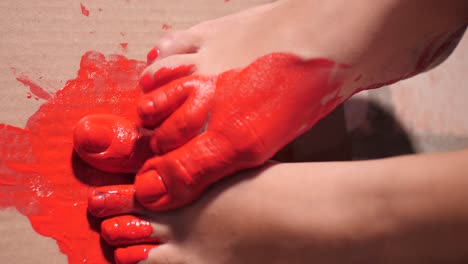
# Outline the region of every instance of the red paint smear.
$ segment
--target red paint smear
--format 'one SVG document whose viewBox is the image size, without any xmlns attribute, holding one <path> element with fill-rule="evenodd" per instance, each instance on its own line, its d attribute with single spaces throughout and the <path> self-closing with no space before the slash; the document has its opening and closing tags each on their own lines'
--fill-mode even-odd
<svg viewBox="0 0 468 264">
<path fill-rule="evenodd" d="M 163 24 L 161 28 L 163 29 L 161 30 L 167 30 L 171 29 L 171 26 L 168 24 Z"/>
<path fill-rule="evenodd" d="M 81 11 L 84 16 L 89 16 L 89 12 L 90 13 L 88 9 L 81 3 L 80 2 Z"/>
<path fill-rule="evenodd" d="M 51 97 L 51 95 L 46 91 L 35 83 L 29 80 L 27 77 L 23 76 L 18 76 L 20 77 L 15 78 L 24 85 L 30 88 L 31 93 L 35 95 L 35 97 L 37 97 L 45 100 L 49 100 Z"/>
<path fill-rule="evenodd" d="M 82 58 L 79 71 L 76 79 L 68 81 L 64 88 L 60 90 L 29 119 L 25 129 L 0 124 L 0 207 L 14 206 L 30 220 L 33 227 L 38 233 L 56 239 L 61 251 L 68 255 L 69 263 L 106 263 L 112 260 L 112 254 L 106 254 L 108 248 L 100 245 L 100 237 L 97 231 L 99 224 L 95 219 L 88 220 L 87 207 L 88 193 L 92 187 L 112 184 L 131 183 L 128 175 L 117 174 L 110 176 L 88 166 L 73 154 L 73 126 L 83 117 L 93 113 L 105 113 L 119 115 L 136 122 L 135 102 L 140 93 L 137 83 L 139 75 L 145 66 L 145 62 L 129 60 L 122 56 L 113 55 L 106 59 L 102 54 L 95 52 L 88 52 Z"/>
<path fill-rule="evenodd" d="M 120 43 L 120 46 L 123 52 L 127 52 L 128 48 L 128 43 Z"/>
</svg>

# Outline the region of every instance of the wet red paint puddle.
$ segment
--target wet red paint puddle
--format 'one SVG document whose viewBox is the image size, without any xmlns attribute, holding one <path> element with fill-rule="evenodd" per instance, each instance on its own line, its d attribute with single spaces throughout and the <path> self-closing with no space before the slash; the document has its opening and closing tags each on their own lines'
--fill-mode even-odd
<svg viewBox="0 0 468 264">
<path fill-rule="evenodd" d="M 100 223 L 87 214 L 87 194 L 92 187 L 110 184 L 128 183 L 132 181 L 132 176 L 120 174 L 110 175 L 101 173 L 88 166 L 74 154 L 72 143 L 74 126 L 80 119 L 89 114 L 114 114 L 136 121 L 135 100 L 141 95 L 137 85 L 139 75 L 145 66 L 144 62 L 129 60 L 122 56 L 113 55 L 108 57 L 96 52 L 87 52 L 82 58 L 77 78 L 69 82 L 52 97 L 29 119 L 25 129 L 0 124 L 0 207 L 15 207 L 22 214 L 28 217 L 35 231 L 42 235 L 54 238 L 62 252 L 68 256 L 69 263 L 104 263 L 112 261 L 112 250 L 101 242 L 98 230 Z M 40 97 L 46 99 L 46 95 Z"/>
</svg>

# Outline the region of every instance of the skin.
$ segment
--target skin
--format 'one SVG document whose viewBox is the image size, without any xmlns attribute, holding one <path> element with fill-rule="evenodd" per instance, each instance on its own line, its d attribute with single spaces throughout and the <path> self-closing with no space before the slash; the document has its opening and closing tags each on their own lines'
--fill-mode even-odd
<svg viewBox="0 0 468 264">
<path fill-rule="evenodd" d="M 146 160 L 154 155 L 149 146 L 149 133 L 143 129 L 139 128 L 135 123 L 125 118 L 109 114 L 97 114 L 87 116 L 80 120 L 74 127 L 74 149 L 80 158 L 97 169 L 108 172 L 134 172 L 140 168 Z"/>
<path fill-rule="evenodd" d="M 193 201 L 211 184 L 239 170 L 260 165 L 290 141 L 308 129 L 340 103 L 358 91 L 384 86 L 412 76 L 433 67 L 447 56 L 460 37 L 468 20 L 466 1 L 380 1 L 378 5 L 368 0 L 348 2 L 307 0 L 303 1 L 278 1 L 230 16 L 202 23 L 190 29 L 172 34 L 162 39 L 148 55 L 150 65 L 141 76 L 141 84 L 145 93 L 138 106 L 140 117 L 144 126 L 153 131 L 151 149 L 159 155 L 148 161 L 138 173 L 135 182 L 136 198 L 147 209 L 158 211 L 181 207 Z M 256 40 L 257 45 L 251 45 L 251 40 Z M 295 67 L 305 63 L 305 68 Z M 273 111 L 276 118 L 270 118 Z M 223 52 L 227 50 L 243 52 Z"/>
<path fill-rule="evenodd" d="M 103 200 L 111 200 L 123 189 L 134 189 L 136 199 L 123 199 L 118 203 L 127 203 L 122 211 L 116 211 L 115 203 L 104 203 L 112 213 L 100 216 L 129 213 L 142 214 L 153 227 L 153 236 L 164 243 L 151 251 L 146 263 L 341 263 L 345 261 L 361 263 L 391 262 L 406 263 L 441 263 L 465 261 L 467 211 L 460 201 L 466 200 L 466 152 L 353 163 L 284 164 L 268 167 L 236 183 L 235 178 L 223 180 L 218 186 L 226 186 L 220 191 L 215 187 L 199 200 L 186 208 L 158 214 L 143 213 L 141 206 L 156 211 L 176 208 L 194 201 L 208 186 L 237 170 L 259 165 L 282 146 L 297 135 L 297 125 L 307 121 L 306 129 L 321 115 L 295 117 L 300 111 L 307 112 L 301 99 L 308 98 L 311 105 L 319 105 L 332 94 L 340 102 L 359 90 L 375 88 L 410 77 L 434 66 L 448 54 L 467 22 L 467 1 L 382 1 L 377 5 L 365 0 L 348 3 L 333 1 L 322 2 L 310 1 L 279 1 L 218 20 L 203 23 L 189 30 L 169 36 L 157 45 L 158 52 L 151 51 L 148 57 L 151 64 L 143 74 L 141 83 L 146 94 L 139 105 L 140 118 L 147 128 L 154 129 L 152 149 L 160 155 L 148 161 L 137 175 L 135 185 L 123 187 L 106 187 L 107 193 Z M 310 68 L 313 92 L 324 83 L 336 84 L 325 93 L 317 94 L 303 90 L 297 93 L 297 83 L 285 82 L 292 99 L 274 91 L 278 85 L 272 74 L 258 83 L 263 89 L 250 89 L 247 95 L 230 81 L 242 79 L 239 71 L 230 70 L 254 65 L 269 55 L 279 73 L 291 71 L 285 78 L 294 76 L 296 64 L 333 65 L 328 75 L 319 78 L 324 68 Z M 276 121 L 265 115 L 239 129 L 253 127 L 254 134 L 225 135 L 218 137 L 206 132 L 213 126 L 225 129 L 227 124 L 245 120 L 231 119 L 229 108 L 242 109 L 254 103 L 267 107 L 276 99 L 284 99 L 276 110 L 283 117 Z M 177 119 L 193 113 L 194 107 L 183 107 L 198 102 L 208 108 L 186 120 Z M 273 129 L 285 124 L 284 120 L 293 120 L 293 132 Z M 215 108 L 219 93 L 229 99 L 230 104 Z M 259 148 L 255 138 L 268 138 L 266 148 Z M 213 142 L 217 149 L 207 155 L 199 155 Z M 162 133 L 168 131 L 191 131 L 174 140 L 173 133 Z M 240 142 L 251 142 L 239 152 L 234 146 Z M 296 61 L 278 65 L 278 56 Z M 92 213 L 95 204 L 95 196 L 90 196 L 89 206 Z M 203 127 L 206 122 L 209 128 L 200 134 L 192 133 Z M 252 45 L 247 40 L 258 39 L 263 45 Z M 229 53 L 224 50 L 242 50 L 244 54 Z M 278 28 L 273 37 L 270 31 L 262 28 Z M 245 155 L 255 162 L 243 164 Z M 208 91 L 208 95 L 187 97 L 188 93 L 198 95 Z M 269 65 L 256 69 L 263 73 Z M 286 13 L 295 20 L 284 20 Z M 94 192 L 102 196 L 103 190 L 98 189 Z M 265 93 L 274 98 L 265 100 Z M 218 114 L 226 119 L 214 118 Z M 235 192 L 243 186 L 245 191 Z M 284 56 L 293 52 L 295 56 Z"/>
<path fill-rule="evenodd" d="M 468 259 L 468 208 L 465 203 L 468 198 L 468 164 L 468 149 L 460 152 L 407 156 L 370 161 L 354 162 L 297 163 L 270 164 L 261 168 L 240 173 L 218 183 L 197 201 L 188 207 L 164 213 L 139 212 L 139 218 L 152 226 L 151 237 L 160 239 L 162 244 L 152 249 L 144 263 L 190 264 L 241 263 L 465 263 Z M 110 243 L 117 244 L 110 237 L 116 237 L 120 244 L 127 233 L 125 226 L 121 228 L 103 228 L 103 235 Z M 105 221 L 103 226 L 128 217 L 119 216 Z M 132 244 L 124 249 L 132 250 Z"/>
</svg>

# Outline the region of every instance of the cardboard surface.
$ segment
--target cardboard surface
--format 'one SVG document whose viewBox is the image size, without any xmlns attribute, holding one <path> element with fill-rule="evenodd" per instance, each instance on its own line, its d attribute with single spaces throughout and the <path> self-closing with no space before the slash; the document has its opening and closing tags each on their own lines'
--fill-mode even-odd
<svg viewBox="0 0 468 264">
<path fill-rule="evenodd" d="M 15 79 L 20 76 L 25 76 L 47 90 L 51 95 L 64 85 L 66 81 L 75 77 L 81 55 L 90 50 L 95 50 L 108 54 L 115 53 L 125 55 L 130 58 L 145 60 L 146 53 L 163 34 L 174 30 L 187 28 L 201 21 L 218 17 L 269 1 L 265 0 L 184 0 L 123 0 L 77 1 L 71 0 L 25 1 L 1 0 L 0 6 L 0 122 L 23 128 L 28 119 L 45 100 L 27 96 L 30 89 Z M 346 104 L 349 131 L 359 134 L 354 140 L 357 158 L 373 157 L 372 148 L 365 148 L 387 141 L 388 131 L 396 127 L 408 135 L 411 151 L 430 151 L 462 148 L 468 146 L 468 125 L 466 99 L 468 95 L 468 74 L 468 41 L 466 35 L 451 58 L 440 67 L 433 71 L 393 86 L 375 91 L 362 93 Z M 60 253 L 53 240 L 36 234 L 25 217 L 12 210 L 0 211 L 0 263 L 66 263 L 66 257 Z M 379 126 L 382 117 L 392 121 L 390 126 Z M 80 6 L 81 2 L 89 12 L 89 16 L 84 16 Z M 297 152 L 301 147 L 301 142 L 291 146 Z M 120 43 L 129 43 L 125 50 Z M 168 31 L 164 25 L 171 26 Z"/>
</svg>

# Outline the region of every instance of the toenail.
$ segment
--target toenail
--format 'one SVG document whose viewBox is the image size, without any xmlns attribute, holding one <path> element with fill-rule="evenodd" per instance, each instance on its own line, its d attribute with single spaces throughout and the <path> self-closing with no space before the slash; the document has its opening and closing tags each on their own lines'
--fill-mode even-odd
<svg viewBox="0 0 468 264">
<path fill-rule="evenodd" d="M 150 64 L 155 60 L 158 58 L 159 54 L 159 50 L 155 48 L 154 48 L 150 50 L 147 55 L 147 63 Z"/>
<path fill-rule="evenodd" d="M 167 194 L 167 189 L 165 184 L 161 176 L 154 170 L 151 170 L 138 175 L 137 176 L 137 183 L 139 183 L 135 186 L 136 190 L 136 194 L 135 192 L 137 198 L 142 204 L 147 203 L 152 203 L 157 201 L 165 195 Z"/>
<path fill-rule="evenodd" d="M 92 215 L 97 216 L 99 217 L 102 213 L 105 208 L 105 193 L 102 192 L 97 190 L 92 190 L 88 198 L 88 210 Z"/>
<path fill-rule="evenodd" d="M 153 79 L 149 73 L 145 73 L 140 79 L 140 85 L 143 91 L 145 92 L 149 90 L 153 87 Z"/>
</svg>

